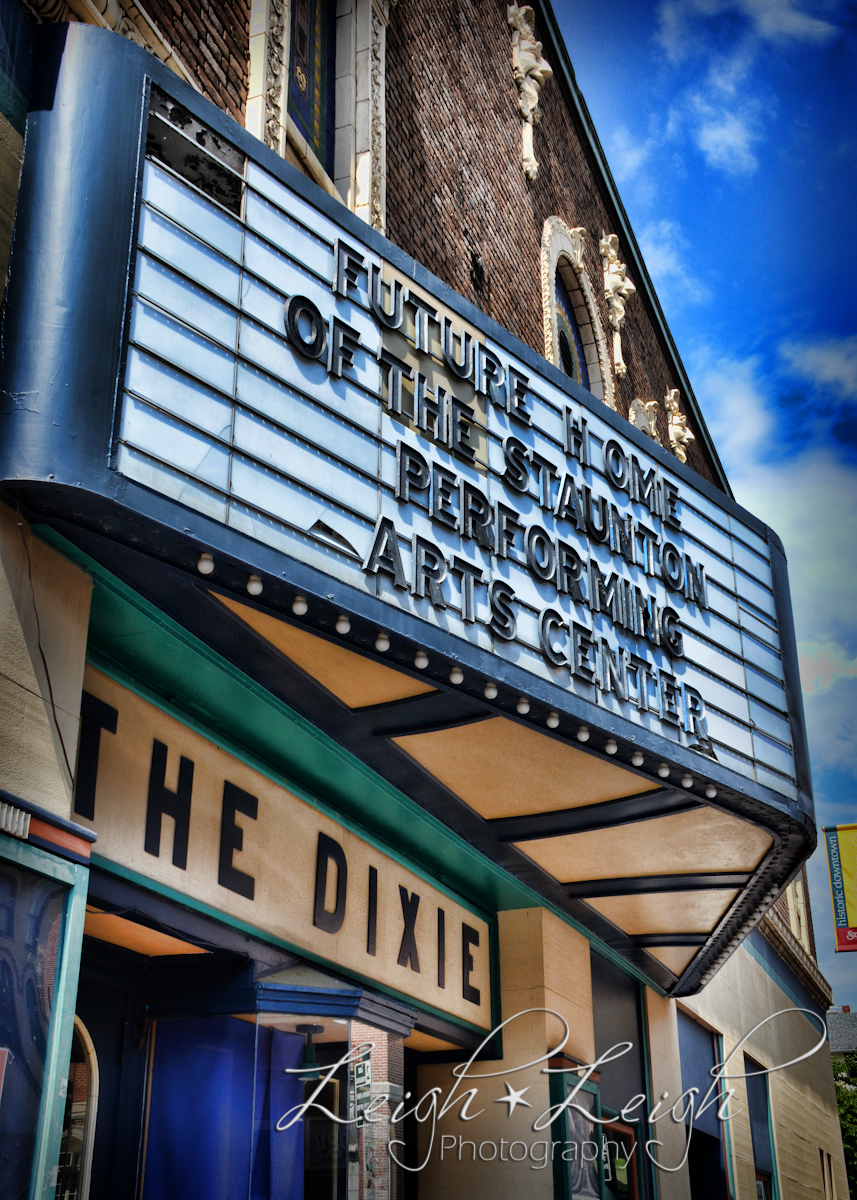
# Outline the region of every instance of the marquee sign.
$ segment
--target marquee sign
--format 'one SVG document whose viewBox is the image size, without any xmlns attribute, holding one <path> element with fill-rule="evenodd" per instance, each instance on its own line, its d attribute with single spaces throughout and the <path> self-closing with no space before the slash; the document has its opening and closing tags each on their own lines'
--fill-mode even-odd
<svg viewBox="0 0 857 1200">
<path fill-rule="evenodd" d="M 314 957 L 480 1029 L 491 1029 L 491 931 L 486 919 L 358 834 L 100 672 L 86 668 L 74 818 L 97 830 L 99 858 L 212 908 Z"/>
<path fill-rule="evenodd" d="M 786 796 L 795 796 L 795 776 L 769 541 L 617 429 L 597 402 L 583 404 L 522 358 L 519 346 L 487 335 L 463 317 L 444 287 L 427 288 L 392 261 L 238 151 L 183 125 L 185 111 L 155 90 L 143 173 L 115 466 L 121 474 L 367 594 L 450 636 L 449 647 L 468 642 L 595 707 L 709 757 Z M 174 144 L 206 145 L 218 186 L 183 169 Z"/>
</svg>

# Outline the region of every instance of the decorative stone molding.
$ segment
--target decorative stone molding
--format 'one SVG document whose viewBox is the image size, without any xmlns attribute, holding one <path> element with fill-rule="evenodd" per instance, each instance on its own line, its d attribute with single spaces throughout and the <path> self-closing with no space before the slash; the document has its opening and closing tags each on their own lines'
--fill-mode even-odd
<svg viewBox="0 0 857 1200">
<path fill-rule="evenodd" d="M 533 129 L 542 116 L 537 108 L 541 89 L 552 76 L 552 69 L 542 54 L 542 43 L 535 38 L 535 16 L 533 8 L 529 5 L 519 6 L 516 2 L 507 6 L 507 21 L 512 30 L 512 57 L 514 78 L 519 91 L 519 108 L 522 119 L 522 159 L 524 171 L 528 179 L 536 180 L 538 172 L 538 163 L 534 155 L 533 140 Z"/>
<path fill-rule="evenodd" d="M 613 341 L 614 363 L 617 376 L 621 379 L 627 374 L 627 368 L 622 357 L 621 332 L 625 322 L 626 300 L 637 291 L 632 282 L 627 279 L 625 264 L 619 261 L 618 254 L 619 241 L 616 234 L 601 236 L 600 249 L 604 270 L 604 285 L 608 306 L 610 324 L 613 330 Z"/>
<path fill-rule="evenodd" d="M 833 1003 L 833 994 L 829 984 L 812 958 L 775 911 L 771 908 L 758 924 L 759 932 L 794 973 L 810 994 L 825 1011 Z"/>
<path fill-rule="evenodd" d="M 583 259 L 583 250 L 586 232 L 583 228 L 570 228 L 559 216 L 552 216 L 545 222 L 542 235 L 540 257 L 545 347 L 545 357 L 559 366 L 555 279 L 557 271 L 561 274 L 574 308 L 586 359 L 591 393 L 614 409 L 615 402 L 607 341 L 600 319 L 594 294 Z"/>
<path fill-rule="evenodd" d="M 165 39 L 141 6 L 133 0 L 63 0 L 30 0 L 28 6 L 42 22 L 76 21 L 112 30 L 153 54 L 179 77 L 199 91 L 199 87 L 175 51 Z"/>
<path fill-rule="evenodd" d="M 391 9 L 395 7 L 399 0 L 372 0 L 369 87 L 370 122 L 369 129 L 370 192 L 368 210 L 365 214 L 360 207 L 355 206 L 355 212 L 369 222 L 374 229 L 383 234 L 386 228 L 386 109 L 385 105 L 386 33 Z"/>
<path fill-rule="evenodd" d="M 667 412 L 667 416 L 670 447 L 677 458 L 684 464 L 687 460 L 686 447 L 695 440 L 695 436 L 687 427 L 687 418 L 681 411 L 679 405 L 679 389 L 674 389 L 667 392 L 664 402 Z"/>
<path fill-rule="evenodd" d="M 653 400 L 645 402 L 638 398 L 634 398 L 631 404 L 629 414 L 629 420 L 632 425 L 658 443 L 662 445 L 657 426 L 658 400 Z"/>
<path fill-rule="evenodd" d="M 284 153 L 286 136 L 286 100 L 288 72 L 290 11 L 288 0 L 267 0 L 264 78 L 264 143 L 279 154 Z"/>
</svg>

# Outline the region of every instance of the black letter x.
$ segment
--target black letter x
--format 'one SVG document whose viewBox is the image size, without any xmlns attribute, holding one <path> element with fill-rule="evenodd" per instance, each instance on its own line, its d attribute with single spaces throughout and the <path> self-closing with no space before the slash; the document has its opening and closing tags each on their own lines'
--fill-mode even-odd
<svg viewBox="0 0 857 1200">
<path fill-rule="evenodd" d="M 398 958 L 398 965 L 405 966 L 409 964 L 413 971 L 420 974 L 420 968 L 414 929 L 420 900 L 420 895 L 414 893 L 409 896 L 407 891 L 401 884 L 399 888 L 404 922 L 404 930 Z"/>
</svg>

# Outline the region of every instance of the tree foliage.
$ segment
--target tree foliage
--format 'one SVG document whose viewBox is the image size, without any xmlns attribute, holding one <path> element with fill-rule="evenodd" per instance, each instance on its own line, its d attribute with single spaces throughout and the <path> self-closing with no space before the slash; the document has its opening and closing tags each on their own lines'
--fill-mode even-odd
<svg viewBox="0 0 857 1200">
<path fill-rule="evenodd" d="M 849 1188 L 853 1197 L 857 1197 L 857 1052 L 846 1055 L 842 1060 L 833 1059 L 833 1067 Z"/>
</svg>

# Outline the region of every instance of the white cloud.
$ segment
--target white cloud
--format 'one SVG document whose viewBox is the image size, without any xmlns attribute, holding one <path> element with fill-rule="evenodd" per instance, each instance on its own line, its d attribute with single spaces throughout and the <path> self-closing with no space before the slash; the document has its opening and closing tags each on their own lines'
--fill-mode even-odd
<svg viewBox="0 0 857 1200">
<path fill-rule="evenodd" d="M 789 563 L 789 572 L 798 641 L 853 645 L 857 636 L 857 610 L 854 603 L 854 548 L 857 544 L 857 473 L 838 449 L 832 446 L 811 447 L 796 456 L 766 463 L 749 462 L 730 473 L 731 483 L 739 501 L 774 528 L 783 540 Z"/>
<path fill-rule="evenodd" d="M 752 173 L 758 165 L 758 161 L 752 149 L 753 145 L 759 138 L 759 134 L 752 129 L 747 119 L 727 110 L 717 110 L 699 98 L 695 106 L 699 119 L 695 132 L 696 144 L 703 154 L 708 165 L 720 169 L 732 175 L 746 175 Z"/>
<path fill-rule="evenodd" d="M 804 704 L 811 758 L 815 771 L 836 770 L 857 777 L 857 679 L 840 679 L 824 690 L 804 697 Z"/>
<path fill-rule="evenodd" d="M 813 641 L 803 641 L 798 644 L 798 652 L 802 685 L 804 695 L 814 695 L 828 692 L 840 680 L 857 676 L 857 657 L 852 657 L 840 646 L 832 642 L 821 643 Z"/>
<path fill-rule="evenodd" d="M 658 40 L 672 61 L 678 61 L 706 46 L 706 33 L 711 34 L 710 23 L 721 16 L 737 16 L 744 19 L 752 36 L 760 43 L 781 43 L 822 44 L 832 40 L 840 33 L 835 25 L 805 10 L 815 6 L 796 3 L 791 0 L 663 0 L 658 9 Z"/>
<path fill-rule="evenodd" d="M 800 378 L 820 384 L 828 385 L 846 399 L 857 399 L 857 334 L 848 337 L 809 341 L 784 343 L 780 349 L 780 354 L 793 374 Z"/>
<path fill-rule="evenodd" d="M 756 462 L 763 457 L 774 435 L 774 418 L 759 378 L 762 367 L 761 360 L 754 357 L 738 360 L 722 356 L 714 359 L 707 350 L 701 350 L 692 357 L 694 388 L 729 476 L 745 469 L 748 462 Z"/>
<path fill-rule="evenodd" d="M 723 7 L 727 10 L 742 12 L 751 20 L 758 35 L 767 40 L 778 42 L 789 40 L 817 44 L 830 41 L 838 35 L 838 28 L 829 22 L 801 11 L 801 5 L 796 5 L 790 0 L 738 0 L 734 4 L 724 3 Z"/>
<path fill-rule="evenodd" d="M 619 182 L 624 182 L 634 177 L 650 156 L 652 148 L 652 141 L 636 139 L 625 125 L 620 125 L 614 131 L 610 141 L 609 159 L 614 175 Z"/>
<path fill-rule="evenodd" d="M 655 36 L 673 65 L 695 56 L 707 61 L 706 81 L 702 89 L 677 95 L 670 117 L 667 135 L 687 134 L 701 152 L 709 166 L 736 177 L 750 175 L 758 165 L 755 150 L 766 124 L 776 112 L 777 100 L 771 93 L 765 96 L 764 109 L 751 87 L 750 76 L 759 57 L 766 48 L 783 50 L 823 46 L 840 36 L 837 26 L 813 14 L 814 4 L 792 0 L 662 0 L 657 12 L 658 26 Z"/>
<path fill-rule="evenodd" d="M 694 303 L 701 303 L 711 299 L 711 294 L 707 287 L 697 279 L 689 262 L 688 244 L 677 223 L 666 219 L 646 225 L 640 232 L 639 241 L 649 271 L 661 296 L 667 300 L 674 292 L 676 300 Z"/>
</svg>

